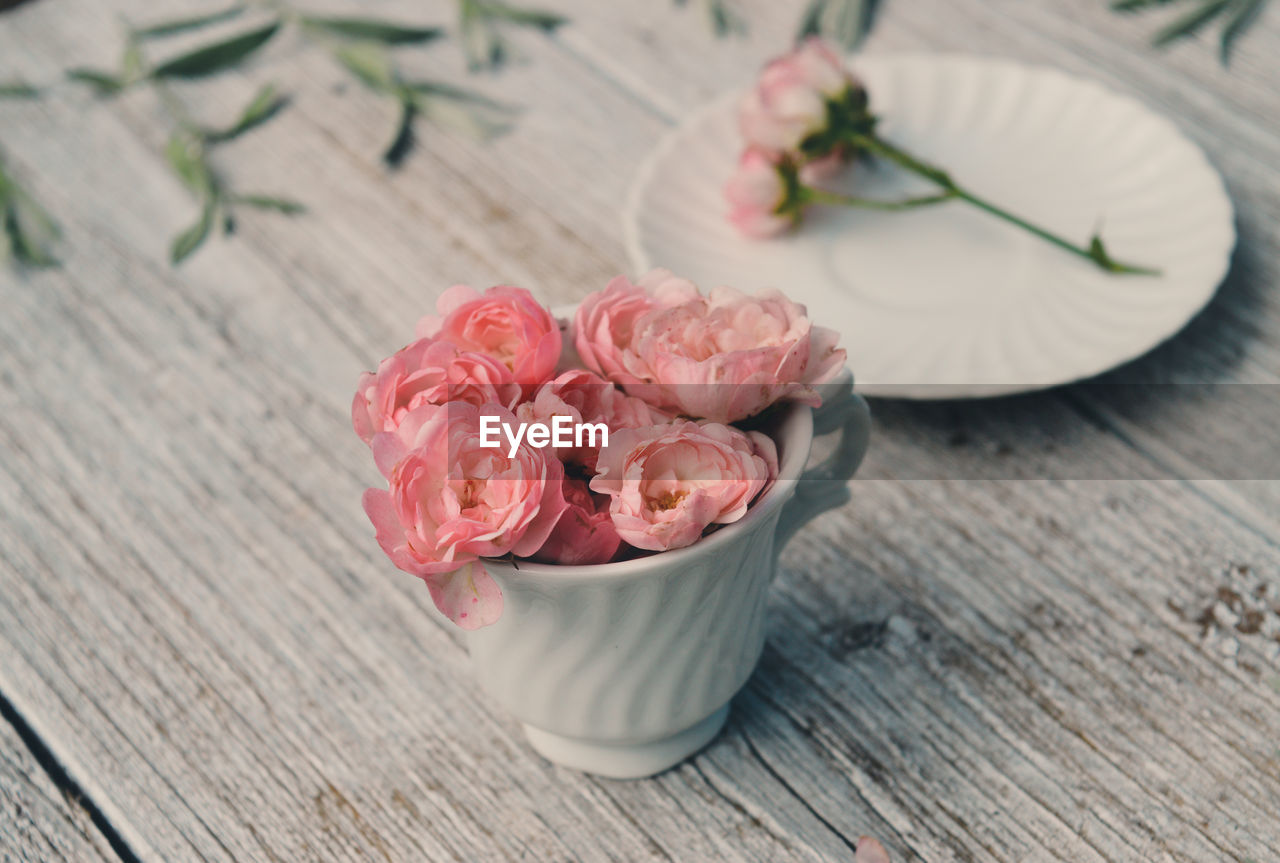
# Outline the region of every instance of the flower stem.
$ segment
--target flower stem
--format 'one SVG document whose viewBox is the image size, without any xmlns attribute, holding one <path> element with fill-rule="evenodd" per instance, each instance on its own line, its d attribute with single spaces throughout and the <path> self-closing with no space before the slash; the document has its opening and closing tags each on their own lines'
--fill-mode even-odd
<svg viewBox="0 0 1280 863">
<path fill-rule="evenodd" d="M 848 139 L 854 147 L 886 159 L 934 183 L 945 190 L 945 197 L 962 200 L 994 216 L 1018 227 L 1062 249 L 1092 262 L 1100 268 L 1113 274 L 1159 275 L 1161 270 L 1122 262 L 1112 258 L 1104 247 L 1100 236 L 1094 235 L 1087 246 L 1078 245 L 962 188 L 952 180 L 947 172 L 922 160 L 872 134 L 855 134 Z"/>
<path fill-rule="evenodd" d="M 846 195 L 812 187 L 804 186 L 800 192 L 805 202 L 810 203 L 844 206 L 885 211 L 901 211 L 944 202 L 960 197 L 955 190 L 947 190 L 939 194 L 909 198 L 893 201 L 876 200 Z"/>
</svg>

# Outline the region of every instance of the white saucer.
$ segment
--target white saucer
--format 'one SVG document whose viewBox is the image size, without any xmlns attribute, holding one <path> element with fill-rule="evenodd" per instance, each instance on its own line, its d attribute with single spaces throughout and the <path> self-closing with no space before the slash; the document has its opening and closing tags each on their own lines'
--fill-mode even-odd
<svg viewBox="0 0 1280 863">
<path fill-rule="evenodd" d="M 749 291 L 771 286 L 806 304 L 814 321 L 839 330 L 860 390 L 867 395 L 914 398 L 963 398 L 1034 390 L 1090 377 L 1142 354 L 1180 330 L 1210 299 L 1227 270 L 1235 239 L 1233 212 L 1221 179 L 1201 151 L 1170 122 L 1129 97 L 1051 69 L 967 56 L 866 55 L 852 65 L 866 84 L 885 138 L 946 169 L 962 185 L 1055 232 L 1085 243 L 1098 225 L 1114 259 L 1161 268 L 1160 277 L 1115 276 L 958 201 L 901 214 L 814 207 L 798 231 L 777 240 L 748 240 L 726 222 L 722 187 L 733 170 L 742 143 L 736 125 L 737 94 L 729 94 L 694 114 L 667 137 L 640 170 L 623 215 L 626 243 L 637 274 L 661 265 L 705 288 L 724 283 Z M 890 199 L 930 190 L 929 184 L 879 163 L 848 168 L 843 188 L 864 196 Z"/>
</svg>

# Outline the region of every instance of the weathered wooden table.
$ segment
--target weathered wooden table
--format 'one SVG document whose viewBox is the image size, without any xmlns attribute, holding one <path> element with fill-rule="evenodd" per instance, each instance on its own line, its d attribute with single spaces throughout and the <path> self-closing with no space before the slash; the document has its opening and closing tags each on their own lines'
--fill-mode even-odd
<svg viewBox="0 0 1280 863">
<path fill-rule="evenodd" d="M 417 151 L 393 174 L 377 163 L 394 107 L 362 91 L 325 55 L 282 40 L 247 70 L 181 89 L 200 115 L 225 119 L 266 79 L 294 97 L 283 116 L 222 150 L 218 163 L 239 188 L 289 193 L 312 208 L 300 219 L 245 213 L 234 239 L 217 238 L 177 270 L 166 262 L 168 238 L 196 209 L 162 158 L 167 129 L 156 94 L 144 88 L 108 102 L 59 84 L 39 100 L 0 102 L 0 143 L 12 171 L 64 224 L 63 268 L 0 276 L 0 837 L 5 859 L 846 860 L 859 833 L 878 835 L 900 860 L 1093 860 L 1280 861 L 1280 465 L 1280 74 L 1280 8 L 1270 10 L 1224 71 L 1203 42 L 1157 54 L 1146 46 L 1154 22 L 1112 15 L 1101 0 L 889 0 L 866 50 L 960 50 L 1022 58 L 1093 76 L 1168 113 L 1211 153 L 1239 207 L 1240 250 L 1216 301 L 1176 340 L 1098 382 L 994 402 L 948 405 L 876 404 L 878 430 L 851 505 L 809 527 L 784 555 L 764 658 L 720 738 L 698 757 L 650 781 L 606 782 L 552 767 L 528 750 L 515 723 L 472 687 L 459 633 L 429 613 L 427 590 L 384 560 L 358 502 L 374 471 L 347 421 L 354 376 L 404 341 L 412 322 L 451 282 L 524 284 L 552 301 L 572 301 L 626 268 L 616 213 L 635 166 L 680 115 L 747 77 L 792 31 L 799 3 L 740 2 L 750 34 L 717 41 L 698 13 L 667 2 L 547 1 L 573 18 L 556 38 L 515 34 L 522 58 L 503 73 L 469 80 L 453 46 L 404 51 L 406 67 L 473 86 L 525 108 L 513 132 L 487 145 L 424 126 Z M 116 63 L 120 14 L 136 21 L 210 8 L 192 0 L 45 0 L 0 15 L 0 75 L 53 85 L 70 66 Z M 449 24 L 452 2 L 361 4 L 361 10 Z"/>
</svg>

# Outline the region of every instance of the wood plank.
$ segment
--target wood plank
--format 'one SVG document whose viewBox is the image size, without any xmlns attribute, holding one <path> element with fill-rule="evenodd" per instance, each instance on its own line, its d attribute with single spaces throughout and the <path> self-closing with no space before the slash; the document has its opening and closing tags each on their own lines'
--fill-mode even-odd
<svg viewBox="0 0 1280 863">
<path fill-rule="evenodd" d="M 5 860 L 22 861 L 65 861 L 72 863 L 95 861 L 111 861 L 119 859 L 93 822 L 82 801 L 66 793 L 56 785 L 12 725 L 0 720 L 0 846 Z"/>
<path fill-rule="evenodd" d="M 1274 541 L 1182 483 L 896 481 L 895 477 L 962 475 L 1007 443 L 1010 475 L 1071 477 L 1083 460 L 1110 476 L 1161 476 L 1163 465 L 1050 395 L 960 415 L 970 443 L 950 444 L 956 420 L 889 405 L 855 505 L 810 529 L 784 559 L 768 653 L 721 740 L 698 759 L 652 781 L 627 784 L 591 780 L 545 765 L 523 746 L 516 726 L 470 687 L 456 633 L 437 622 L 416 582 L 393 573 L 374 547 L 356 501 L 372 472 L 344 420 L 352 372 L 396 344 L 409 318 L 448 280 L 519 278 L 557 299 L 578 296 L 622 264 L 611 211 L 634 166 L 665 127 L 657 113 L 572 52 L 523 38 L 530 64 L 495 80 L 532 107 L 516 132 L 490 150 L 437 134 L 392 182 L 368 165 L 389 119 L 381 105 L 331 94 L 332 67 L 285 52 L 263 70 L 302 87 L 298 107 L 229 158 L 239 181 L 306 190 L 317 214 L 298 222 L 246 219 L 245 232 L 173 273 L 163 263 L 163 230 L 192 206 L 158 160 L 156 110 L 141 94 L 105 107 L 71 96 L 24 108 L 7 140 L 24 175 L 69 221 L 68 269 L 3 285 L 0 445 L 13 454 L 0 469 L 2 691 L 17 693 L 90 795 L 107 801 L 141 856 L 499 859 L 834 859 L 863 831 L 881 836 L 901 859 L 1268 859 L 1277 853 L 1276 676 L 1261 638 L 1240 638 L 1240 662 L 1199 641 L 1199 625 L 1171 610 L 1207 601 L 1229 562 L 1246 562 L 1273 580 L 1280 562 Z M 0 45 L 28 69 L 49 72 L 94 50 L 111 16 L 85 3 L 57 17 L 35 5 Z M 252 88 L 237 78 L 196 89 L 212 114 L 231 110 Z M 584 163 L 596 182 L 569 184 Z M 635 66 L 643 79 L 666 61 Z"/>
</svg>

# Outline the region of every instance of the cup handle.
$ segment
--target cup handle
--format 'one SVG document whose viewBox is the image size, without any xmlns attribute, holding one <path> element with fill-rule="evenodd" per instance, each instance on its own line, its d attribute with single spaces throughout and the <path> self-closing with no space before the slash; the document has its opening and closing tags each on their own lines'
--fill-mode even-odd
<svg viewBox="0 0 1280 863">
<path fill-rule="evenodd" d="M 822 462 L 804 471 L 798 479 L 794 497 L 784 506 L 775 534 L 775 557 L 799 529 L 822 512 L 845 505 L 852 497 L 848 484 L 862 461 L 869 443 L 871 417 L 869 407 L 864 399 L 852 392 L 853 377 L 846 368 L 837 379 L 821 388 L 824 403 L 814 411 L 814 437 L 839 431 L 841 438 L 834 452 Z"/>
</svg>

